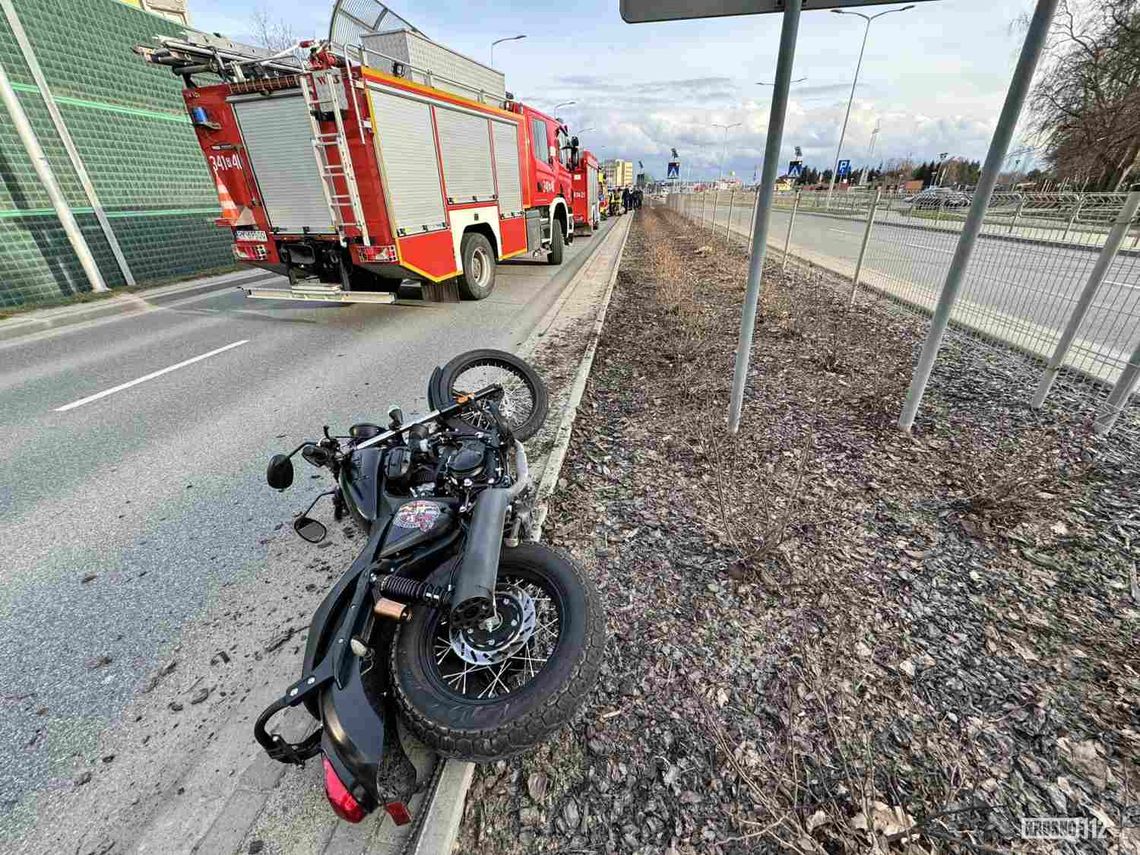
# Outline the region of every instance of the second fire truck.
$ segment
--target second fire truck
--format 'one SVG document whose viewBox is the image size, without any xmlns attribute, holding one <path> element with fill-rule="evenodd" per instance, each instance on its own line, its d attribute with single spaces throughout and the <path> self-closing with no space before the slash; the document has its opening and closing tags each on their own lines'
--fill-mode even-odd
<svg viewBox="0 0 1140 855">
<path fill-rule="evenodd" d="M 516 256 L 542 256 L 557 265 L 574 234 L 571 167 L 579 156 L 566 127 L 554 118 L 510 98 L 498 73 L 407 30 L 365 36 L 355 60 L 324 45 L 301 44 L 311 52 L 303 64 L 288 56 L 264 54 L 202 33 L 163 41 L 160 48 L 140 48 L 149 61 L 170 66 L 185 79 L 184 100 L 218 192 L 222 215 L 217 224 L 233 231 L 235 257 L 243 263 L 288 275 L 289 288 L 250 289 L 250 297 L 357 302 L 391 302 L 404 278 L 422 281 L 427 299 L 483 299 L 493 291 L 497 262 Z M 195 76 L 205 72 L 222 77 L 222 83 L 197 86 Z"/>
</svg>

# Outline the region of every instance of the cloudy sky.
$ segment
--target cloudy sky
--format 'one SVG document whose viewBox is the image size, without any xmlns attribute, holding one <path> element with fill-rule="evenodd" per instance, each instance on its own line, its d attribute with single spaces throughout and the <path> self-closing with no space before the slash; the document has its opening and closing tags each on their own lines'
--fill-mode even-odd
<svg viewBox="0 0 1140 855">
<path fill-rule="evenodd" d="M 514 95 L 543 109 L 571 99 L 577 103 L 558 112 L 574 131 L 590 128 L 581 141 L 603 159 L 616 156 L 644 161 L 647 171 L 663 177 L 670 147 L 676 146 L 694 176 L 713 176 L 718 170 L 724 132 L 713 124 L 743 123 L 729 132 L 725 168 L 750 181 L 762 154 L 771 90 L 756 83 L 773 80 L 781 16 L 764 15 L 630 26 L 620 18 L 618 0 L 585 0 L 556 4 L 484 0 L 394 1 L 391 6 L 434 40 L 486 63 L 492 39 L 525 32 L 527 39 L 498 45 L 494 61 Z M 873 163 L 894 158 L 933 159 L 942 151 L 981 160 L 1003 99 L 1024 29 L 1017 23 L 1033 6 L 1032 0 L 920 0 L 912 10 L 886 16 L 872 24 L 843 152 L 857 165 L 866 161 L 872 128 L 881 123 Z M 822 167 L 831 165 L 863 33 L 861 19 L 817 10 L 803 13 L 793 78 L 808 78 L 793 87 L 781 160 L 787 162 L 795 145 L 802 146 L 807 164 Z M 250 17 L 259 6 L 289 24 L 300 37 L 327 34 L 331 2 L 269 2 L 265 0 L 189 0 L 193 25 L 201 29 L 220 32 L 240 40 L 250 34 Z M 870 13 L 900 6 L 895 3 L 867 9 Z"/>
</svg>

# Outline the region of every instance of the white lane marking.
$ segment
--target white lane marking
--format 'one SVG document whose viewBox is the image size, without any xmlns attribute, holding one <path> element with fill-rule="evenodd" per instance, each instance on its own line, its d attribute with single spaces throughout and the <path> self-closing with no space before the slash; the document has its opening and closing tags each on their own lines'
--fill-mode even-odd
<svg viewBox="0 0 1140 855">
<path fill-rule="evenodd" d="M 235 342 L 135 379 L 57 408 L 55 412 L 65 412 L 95 401 L 142 383 L 248 343 L 249 339 Z"/>
<path fill-rule="evenodd" d="M 953 251 L 930 246 L 923 245 L 912 243 L 904 243 L 905 246 L 913 247 L 923 249 L 930 250 L 947 254 L 953 254 Z"/>
<path fill-rule="evenodd" d="M 853 233 L 843 229 L 832 228 L 828 228 L 828 231 L 848 235 L 853 235 Z"/>
<path fill-rule="evenodd" d="M 1122 287 L 1132 289 L 1140 289 L 1140 284 L 1132 284 L 1118 281 L 1110 280 L 1105 280 L 1106 284 Z"/>
</svg>

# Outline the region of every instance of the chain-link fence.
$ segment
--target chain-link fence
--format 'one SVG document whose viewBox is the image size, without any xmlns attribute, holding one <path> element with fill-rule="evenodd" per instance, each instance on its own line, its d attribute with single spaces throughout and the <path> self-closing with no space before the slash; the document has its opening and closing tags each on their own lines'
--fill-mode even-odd
<svg viewBox="0 0 1140 855">
<path fill-rule="evenodd" d="M 1140 433 L 1140 403 L 1132 402 L 1140 372 L 1140 228 L 1136 213 L 1140 190 L 1132 194 L 994 193 L 987 208 L 982 232 L 968 267 L 963 288 L 952 312 L 953 327 L 979 345 L 1025 354 L 1027 400 L 1038 406 L 1047 403 L 1086 410 L 1100 433 L 1115 427 Z M 929 314 L 938 300 L 971 199 L 968 193 L 940 189 L 907 197 L 883 194 L 878 188 L 857 188 L 846 192 L 800 191 L 777 194 L 768 243 L 787 259 L 806 261 L 838 274 L 851 283 L 851 293 L 887 297 L 899 306 Z M 755 213 L 756 194 L 742 189 L 671 195 L 669 206 L 712 231 L 713 241 L 749 242 Z"/>
</svg>

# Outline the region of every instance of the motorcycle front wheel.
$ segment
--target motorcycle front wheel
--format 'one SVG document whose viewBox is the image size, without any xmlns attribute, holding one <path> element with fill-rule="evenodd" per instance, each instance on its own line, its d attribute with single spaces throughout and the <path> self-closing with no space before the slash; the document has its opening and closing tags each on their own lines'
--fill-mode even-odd
<svg viewBox="0 0 1140 855">
<path fill-rule="evenodd" d="M 548 412 L 548 393 L 545 384 L 533 366 L 514 354 L 492 349 L 481 349 L 462 353 L 451 360 L 435 374 L 429 386 L 429 400 L 434 408 L 446 406 L 462 394 L 472 393 L 492 384 L 499 384 L 505 391 L 499 406 L 500 414 L 508 424 L 515 439 L 526 442 L 542 427 Z M 469 412 L 455 419 L 478 428 L 488 428 L 489 424 L 479 412 Z"/>
<path fill-rule="evenodd" d="M 483 763 L 530 749 L 571 720 L 597 680 L 605 642 L 604 618 L 597 589 L 576 564 L 558 552 L 541 544 L 528 543 L 502 550 L 496 589 L 496 617 L 481 627 L 462 631 L 448 625 L 445 610 L 417 607 L 409 621 L 399 626 L 391 648 L 391 673 L 398 706 L 410 727 L 425 744 L 444 756 Z"/>
</svg>

